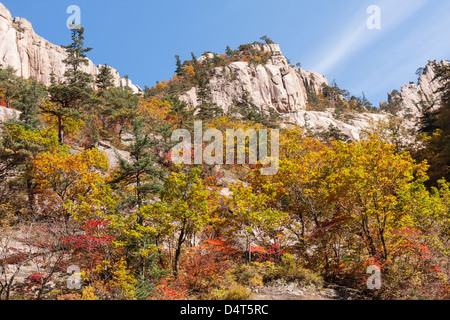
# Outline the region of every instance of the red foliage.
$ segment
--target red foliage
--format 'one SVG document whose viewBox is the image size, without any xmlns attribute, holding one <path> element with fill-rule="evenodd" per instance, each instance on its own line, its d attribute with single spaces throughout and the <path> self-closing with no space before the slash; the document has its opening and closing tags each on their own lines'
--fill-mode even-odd
<svg viewBox="0 0 450 320">
<path fill-rule="evenodd" d="M 252 258 L 252 260 L 256 260 L 260 262 L 264 262 L 268 261 L 280 263 L 282 255 L 287 252 L 281 247 L 280 243 L 276 243 L 274 244 L 268 248 L 263 247 L 259 246 L 252 246 L 250 247 L 250 251 Z"/>
<path fill-rule="evenodd" d="M 183 272 L 180 276 L 180 281 L 190 290 L 198 292 L 210 291 L 212 283 L 220 281 L 220 277 L 228 270 L 231 268 L 233 262 L 233 258 L 237 252 L 229 243 L 220 239 L 206 239 L 201 245 L 193 248 L 182 262 L 182 268 Z"/>
<path fill-rule="evenodd" d="M 24 285 L 23 289 L 18 289 L 18 293 L 19 292 L 23 294 L 32 294 L 34 289 L 39 288 L 43 284 L 45 277 L 43 273 L 39 273 L 35 272 L 27 277 L 24 281 Z"/>
<path fill-rule="evenodd" d="M 175 284 L 173 279 L 162 279 L 158 285 L 155 290 L 155 295 L 149 296 L 148 299 L 153 300 L 182 300 L 186 299 L 188 295 L 185 288 L 179 284 Z"/>
<path fill-rule="evenodd" d="M 83 233 L 62 239 L 63 243 L 70 245 L 75 251 L 75 255 L 85 261 L 85 263 L 91 267 L 95 266 L 104 259 L 107 248 L 116 237 L 107 234 L 107 227 L 110 222 L 98 221 L 93 220 L 85 223 L 82 227 Z"/>
</svg>

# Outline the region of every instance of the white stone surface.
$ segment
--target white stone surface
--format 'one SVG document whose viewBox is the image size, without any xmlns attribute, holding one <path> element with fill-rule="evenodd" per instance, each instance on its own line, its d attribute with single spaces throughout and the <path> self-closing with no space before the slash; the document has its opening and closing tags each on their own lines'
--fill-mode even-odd
<svg viewBox="0 0 450 320">
<path fill-rule="evenodd" d="M 47 85 L 50 85 L 52 71 L 55 75 L 57 81 L 62 82 L 66 68 L 63 62 L 67 55 L 65 49 L 49 42 L 35 33 L 30 22 L 23 18 L 15 18 L 13 19 L 8 9 L 0 2 L 0 62 L 4 67 L 10 66 L 16 69 L 18 75 L 27 79 L 32 78 L 42 82 Z M 124 78 L 121 78 L 117 70 L 112 68 L 113 79 L 114 85 L 124 87 L 126 82 Z M 98 73 L 99 67 L 95 66 L 93 62 L 89 60 L 88 66 L 83 66 L 83 70 L 95 77 Z M 136 93 L 142 92 L 142 89 L 130 82 L 129 85 L 132 91 Z"/>
</svg>

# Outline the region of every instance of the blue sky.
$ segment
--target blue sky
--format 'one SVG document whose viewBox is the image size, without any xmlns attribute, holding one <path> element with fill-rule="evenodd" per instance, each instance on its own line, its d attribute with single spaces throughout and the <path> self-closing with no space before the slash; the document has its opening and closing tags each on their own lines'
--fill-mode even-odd
<svg viewBox="0 0 450 320">
<path fill-rule="evenodd" d="M 415 71 L 429 60 L 450 59 L 450 1 L 446 0 L 317 0 L 313 1 L 293 0 L 168 0 L 164 1 L 144 0 L 0 0 L 11 12 L 13 16 L 24 17 L 31 21 L 36 32 L 51 42 L 57 44 L 69 44 L 70 32 L 66 26 L 68 5 L 78 5 L 81 9 L 81 21 L 86 30 L 86 45 L 95 48 L 88 56 L 96 64 L 109 63 L 123 75 L 128 74 L 133 82 L 141 86 L 152 86 L 158 81 L 171 78 L 175 69 L 175 54 L 179 54 L 182 59 L 189 59 L 192 51 L 199 57 L 205 51 L 223 53 L 227 45 L 234 48 L 241 44 L 256 41 L 263 35 L 267 35 L 281 46 L 283 53 L 294 64 L 301 61 L 304 69 L 317 71 L 357 96 L 363 91 L 369 100 L 376 105 L 387 98 L 387 92 L 417 79 Z M 366 22 L 370 15 L 366 12 L 369 5 L 378 5 L 381 10 L 381 30 L 371 30 L 366 27 Z"/>
</svg>

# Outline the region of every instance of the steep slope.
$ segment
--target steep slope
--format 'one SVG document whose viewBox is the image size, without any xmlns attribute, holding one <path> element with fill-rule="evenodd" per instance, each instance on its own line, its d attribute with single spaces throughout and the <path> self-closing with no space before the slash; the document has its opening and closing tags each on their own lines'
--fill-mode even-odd
<svg viewBox="0 0 450 320">
<path fill-rule="evenodd" d="M 386 118 L 386 114 L 362 113 L 352 115 L 352 119 L 342 120 L 337 119 L 333 108 L 325 111 L 307 111 L 310 93 L 319 94 L 324 86 L 330 85 L 325 77 L 315 72 L 293 67 L 289 64 L 288 59 L 284 57 L 278 44 L 255 44 L 254 49 L 270 52 L 272 57 L 265 65 L 259 64 L 257 65 L 242 61 L 233 62 L 227 66 L 214 68 L 211 72 L 212 76 L 209 83 L 211 101 L 224 109 L 224 111 L 229 111 L 232 106 L 241 104 L 249 101 L 262 110 L 272 109 L 277 111 L 287 123 L 294 123 L 312 130 L 326 130 L 333 126 L 353 140 L 359 140 L 361 131 L 367 127 L 371 121 Z M 198 88 L 194 87 L 179 97 L 192 108 L 200 104 Z M 215 54 L 209 53 L 199 58 L 197 62 L 201 63 L 207 59 L 213 59 Z"/>
<path fill-rule="evenodd" d="M 212 70 L 212 78 L 209 83 L 211 91 L 211 102 L 221 106 L 224 110 L 228 110 L 232 106 L 241 103 L 249 99 L 257 106 L 265 110 L 273 109 L 283 113 L 306 109 L 307 99 L 307 87 L 311 87 L 315 92 L 319 91 L 323 84 L 329 85 L 327 79 L 318 73 L 294 69 L 288 62 L 281 52 L 279 45 L 275 44 L 255 46 L 258 50 L 271 52 L 272 57 L 266 65 L 259 64 L 255 66 L 249 63 L 241 61 L 231 63 L 230 65 L 223 68 L 219 67 Z M 199 104 L 197 88 L 193 88 L 181 97 L 185 101 L 193 108 Z M 213 54 L 208 54 L 208 56 L 203 56 L 197 61 L 201 63 L 208 58 L 212 58 Z"/>
<path fill-rule="evenodd" d="M 435 70 L 436 66 L 440 66 L 449 65 L 448 61 L 444 60 L 440 62 L 431 61 L 423 68 L 418 80 L 417 84 L 413 82 L 407 85 L 402 86 L 400 92 L 396 90 L 388 93 L 388 103 L 398 107 L 398 115 L 409 118 L 417 118 L 421 116 L 424 108 L 436 108 L 440 106 L 440 94 L 437 92 L 442 86 L 441 80 L 435 79 L 436 75 Z"/>
<path fill-rule="evenodd" d="M 63 61 L 66 57 L 66 50 L 60 46 L 52 44 L 35 33 L 30 22 L 23 18 L 12 18 L 11 14 L 7 8 L 0 2 L 0 63 L 4 66 L 11 66 L 17 70 L 17 74 L 25 78 L 33 78 L 50 86 L 51 78 L 51 74 L 54 73 L 56 79 L 61 82 L 64 78 L 66 68 Z M 113 76 L 113 81 L 116 86 L 125 87 L 128 81 L 120 76 L 116 69 L 111 68 Z M 83 70 L 95 77 L 98 73 L 99 66 L 95 66 L 89 59 L 89 63 Z M 137 93 L 142 91 L 138 86 L 134 85 L 129 80 L 129 85 L 133 92 Z"/>
</svg>

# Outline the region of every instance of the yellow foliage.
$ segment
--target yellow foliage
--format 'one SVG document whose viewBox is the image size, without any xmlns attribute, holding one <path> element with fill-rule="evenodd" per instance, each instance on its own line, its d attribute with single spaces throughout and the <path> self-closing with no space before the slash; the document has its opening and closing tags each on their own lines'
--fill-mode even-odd
<svg viewBox="0 0 450 320">
<path fill-rule="evenodd" d="M 97 194 L 101 194 L 101 191 L 97 188 L 105 182 L 102 173 L 107 171 L 109 164 L 106 155 L 94 149 L 73 154 L 66 152 L 56 150 L 40 154 L 32 160 L 31 178 L 35 181 L 37 187 L 36 192 L 44 198 L 53 202 L 56 201 L 61 204 L 72 205 L 66 201 L 74 203 L 79 203 L 91 196 Z"/>
<path fill-rule="evenodd" d="M 185 67 L 185 69 L 186 77 L 190 80 L 194 79 L 196 74 L 195 75 L 195 70 L 193 66 L 189 65 Z"/>
<path fill-rule="evenodd" d="M 95 288 L 90 286 L 85 288 L 84 288 L 82 292 L 82 295 L 80 300 L 84 300 L 91 301 L 100 300 L 95 294 Z"/>
</svg>

